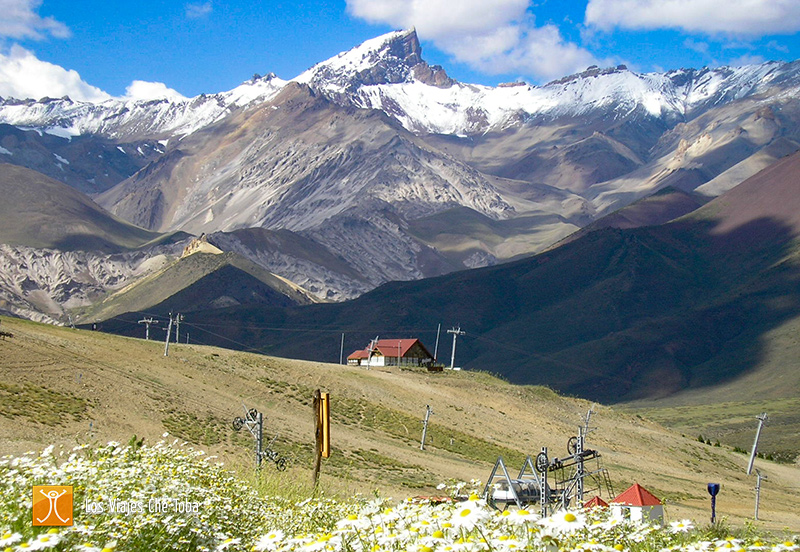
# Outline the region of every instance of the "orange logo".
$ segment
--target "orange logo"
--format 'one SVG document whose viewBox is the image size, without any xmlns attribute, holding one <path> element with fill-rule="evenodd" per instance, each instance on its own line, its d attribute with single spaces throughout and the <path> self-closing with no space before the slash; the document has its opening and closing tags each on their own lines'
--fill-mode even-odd
<svg viewBox="0 0 800 552">
<path fill-rule="evenodd" d="M 33 486 L 33 526 L 73 526 L 73 486 Z"/>
</svg>

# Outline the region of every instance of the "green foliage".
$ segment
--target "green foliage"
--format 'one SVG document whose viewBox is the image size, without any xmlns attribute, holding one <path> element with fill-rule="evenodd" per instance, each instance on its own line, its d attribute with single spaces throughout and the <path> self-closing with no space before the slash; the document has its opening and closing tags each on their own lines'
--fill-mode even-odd
<svg viewBox="0 0 800 552">
<path fill-rule="evenodd" d="M 229 426 L 221 418 L 208 414 L 202 417 L 192 412 L 180 411 L 176 409 L 170 409 L 166 411 L 166 416 L 162 419 L 162 423 L 169 433 L 191 443 L 206 446 L 217 444 L 223 441 L 229 432 Z"/>
<path fill-rule="evenodd" d="M 20 385 L 0 383 L 0 415 L 8 418 L 25 417 L 31 421 L 49 426 L 57 426 L 62 425 L 70 419 L 76 421 L 84 419 L 88 406 L 87 400 L 68 393 L 56 391 L 30 383 L 25 383 Z"/>
<path fill-rule="evenodd" d="M 15 458 L 5 457 L 0 460 L 0 534 L 18 534 L 23 548 L 36 547 L 36 541 L 46 534 L 49 527 L 32 527 L 31 493 L 33 485 L 72 485 L 74 492 L 74 525 L 53 533 L 63 549 L 83 549 L 79 545 L 88 544 L 87 551 L 116 547 L 123 550 L 187 550 L 210 549 L 230 535 L 253 539 L 256 530 L 250 522 L 261 515 L 258 497 L 254 490 L 221 468 L 204 459 L 204 453 L 162 442 L 150 447 L 134 439 L 131 446 L 122 446 L 117 443 L 93 447 L 81 446 L 55 455 L 52 445 L 38 455 L 30 454 Z M 125 505 L 137 505 L 126 509 Z"/>
</svg>

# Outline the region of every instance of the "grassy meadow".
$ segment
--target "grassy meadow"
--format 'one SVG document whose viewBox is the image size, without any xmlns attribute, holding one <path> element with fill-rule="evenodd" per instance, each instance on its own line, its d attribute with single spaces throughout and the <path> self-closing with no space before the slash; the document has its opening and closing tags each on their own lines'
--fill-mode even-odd
<svg viewBox="0 0 800 552">
<path fill-rule="evenodd" d="M 208 523 L 197 529 L 206 539 L 180 543 L 188 549 L 249 549 L 269 543 L 264 540 L 272 529 L 279 529 L 282 549 L 439 549 L 484 539 L 496 549 L 511 538 L 517 547 L 574 549 L 593 540 L 608 548 L 621 538 L 609 519 L 591 520 L 579 512 L 567 538 L 552 532 L 551 523 L 532 516 L 526 525 L 509 525 L 479 501 L 475 503 L 475 523 L 466 528 L 452 522 L 464 509 L 463 503 L 415 505 L 404 499 L 442 494 L 441 483 L 486 479 L 500 454 L 514 472 L 525 457 L 548 447 L 551 456 L 567 456 L 566 445 L 589 408 L 593 408 L 588 445 L 599 451 L 617 494 L 637 481 L 665 501 L 666 524 L 693 525 L 692 542 L 732 542 L 741 548 L 795 546 L 791 533 L 800 529 L 800 466 L 759 459 L 758 467 L 770 477 L 762 487 L 760 521 L 752 521 L 755 478 L 744 473 L 747 457 L 729 447 L 700 444 L 696 435 L 668 429 L 639 412 L 621 410 L 561 396 L 543 387 L 512 385 L 489 374 L 465 371 L 434 373 L 393 368 L 372 369 L 281 359 L 196 345 L 171 345 L 169 357 L 164 357 L 164 344 L 2 318 L 0 328 L 15 335 L 0 342 L 0 449 L 7 465 L 51 463 L 55 474 L 65 473 L 67 460 L 97 476 L 83 475 L 81 493 L 114 494 L 102 490 L 101 475 L 82 454 L 129 458 L 108 481 L 131 477 L 126 493 L 141 493 L 136 477 L 147 477 L 148 468 L 135 463 L 142 454 L 168 466 L 172 455 L 198 452 L 235 485 L 244 485 L 262 508 L 278 504 L 289 525 L 281 525 L 262 511 L 255 515 L 262 521 L 251 534 Z M 331 393 L 333 455 L 323 462 L 319 488 L 311 484 L 313 418 L 310 394 L 318 388 Z M 230 424 L 244 406 L 264 412 L 267 442 L 289 461 L 284 473 L 268 462 L 255 474 L 252 439 L 246 431 L 235 432 Z M 642 538 L 644 548 L 628 539 L 625 550 L 660 550 L 688 543 L 683 531 L 666 529 Z M 31 519 L 22 496 L 16 496 L 16 514 L 4 514 L 11 549 L 41 537 L 8 522 Z M 723 485 L 716 510 L 725 527 L 708 528 L 709 502 L 705 485 L 713 480 Z M 125 549 L 137 549 L 107 527 L 84 550 L 103 549 L 108 542 Z M 425 450 L 419 448 L 425 405 L 433 407 Z M 21 490 L 31 481 L 44 482 L 48 471 L 32 467 L 34 474 L 18 481 Z M 352 527 L 371 527 L 371 541 L 354 539 Z M 376 527 L 388 532 L 406 535 L 389 542 L 377 538 Z M 109 453 L 107 442 L 126 443 L 134 435 L 145 440 L 142 446 L 113 445 Z M 61 536 L 61 549 L 79 549 L 76 537 Z M 374 515 L 398 507 L 403 516 L 385 520 Z M 169 483 L 167 477 L 162 485 L 202 486 L 198 481 Z M 461 549 L 488 549 L 483 543 Z M 122 522 L 107 520 L 110 528 Z"/>
</svg>

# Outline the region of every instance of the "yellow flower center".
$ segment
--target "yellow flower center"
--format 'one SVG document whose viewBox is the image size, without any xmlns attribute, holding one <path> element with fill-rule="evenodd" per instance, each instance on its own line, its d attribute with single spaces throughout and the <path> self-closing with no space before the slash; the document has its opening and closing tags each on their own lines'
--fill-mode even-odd
<svg viewBox="0 0 800 552">
<path fill-rule="evenodd" d="M 577 521 L 577 517 L 573 514 L 568 512 L 568 513 L 565 514 L 564 519 L 567 522 L 573 522 Z"/>
<path fill-rule="evenodd" d="M 435 538 L 444 538 L 444 533 L 440 530 L 436 530 L 438 531 L 433 531 L 435 532 L 431 535 Z"/>
<path fill-rule="evenodd" d="M 471 511 L 470 509 L 465 509 L 461 511 L 460 516 L 463 517 L 470 515 Z"/>
<path fill-rule="evenodd" d="M 616 544 L 613 548 L 619 551 L 620 551 L 624 550 L 624 546 L 621 544 Z"/>
<path fill-rule="evenodd" d="M 358 517 L 358 516 L 354 514 L 351 514 L 347 516 L 347 519 L 353 521 L 359 518 Z"/>
<path fill-rule="evenodd" d="M 523 509 L 522 509 L 518 511 L 518 515 L 522 516 L 526 516 L 530 514 L 529 513 L 527 510 Z"/>
</svg>

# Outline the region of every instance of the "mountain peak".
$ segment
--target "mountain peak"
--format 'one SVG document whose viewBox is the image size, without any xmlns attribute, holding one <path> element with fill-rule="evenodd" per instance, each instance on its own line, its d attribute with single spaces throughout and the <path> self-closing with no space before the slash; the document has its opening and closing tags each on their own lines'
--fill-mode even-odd
<svg viewBox="0 0 800 552">
<path fill-rule="evenodd" d="M 404 31 L 396 31 L 368 40 L 356 47 L 316 65 L 296 78 L 296 82 L 304 83 L 333 95 L 355 91 L 358 87 L 366 85 L 396 84 L 416 80 L 437 86 L 450 86 L 454 82 L 446 75 L 441 67 L 428 65 L 422 58 L 422 52 L 416 30 L 412 28 Z"/>
</svg>

